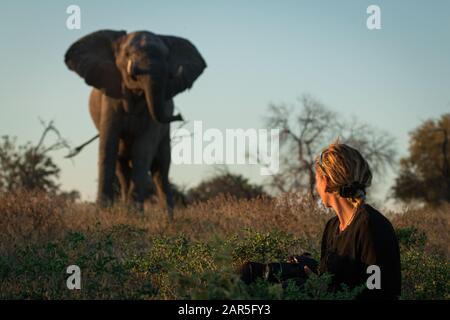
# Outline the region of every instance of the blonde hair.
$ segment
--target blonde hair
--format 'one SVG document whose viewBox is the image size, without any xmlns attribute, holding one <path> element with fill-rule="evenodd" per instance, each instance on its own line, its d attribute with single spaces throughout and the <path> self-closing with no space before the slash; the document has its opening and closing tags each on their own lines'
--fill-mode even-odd
<svg viewBox="0 0 450 320">
<path fill-rule="evenodd" d="M 354 207 L 358 207 L 362 205 L 365 199 L 366 192 L 366 188 L 371 185 L 372 175 L 369 165 L 359 151 L 345 144 L 340 143 L 339 138 L 325 149 L 321 153 L 315 160 L 315 167 L 318 174 L 328 177 L 327 192 L 336 192 L 342 197 L 347 199 Z"/>
</svg>

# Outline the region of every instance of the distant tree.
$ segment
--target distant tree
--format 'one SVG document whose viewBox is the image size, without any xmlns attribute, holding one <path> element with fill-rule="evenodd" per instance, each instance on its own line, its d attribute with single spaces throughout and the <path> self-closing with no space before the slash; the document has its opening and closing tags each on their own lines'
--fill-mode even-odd
<svg viewBox="0 0 450 320">
<path fill-rule="evenodd" d="M 29 142 L 23 145 L 17 145 L 17 138 L 12 138 L 8 136 L 2 136 L 0 142 L 0 192 L 4 193 L 22 189 L 30 191 L 41 191 L 63 196 L 70 200 L 75 200 L 79 198 L 79 194 L 77 191 L 65 192 L 61 192 L 58 182 L 60 172 L 60 168 L 55 164 L 49 154 L 50 152 L 67 146 L 66 142 L 61 138 L 58 131 L 51 121 L 45 128 L 43 133 L 37 145 L 33 145 Z M 49 132 L 53 132 L 57 134 L 58 140 L 48 147 L 44 146 L 44 140 Z"/>
<path fill-rule="evenodd" d="M 79 191 L 75 190 L 70 190 L 72 191 L 59 191 L 57 192 L 57 196 L 69 202 L 74 202 L 80 199 L 81 199 L 81 195 Z"/>
<path fill-rule="evenodd" d="M 450 202 L 450 148 L 449 144 L 450 128 L 450 113 L 442 115 L 439 120 L 428 120 L 410 133 L 409 155 L 400 160 L 400 167 L 399 174 L 392 189 L 394 197 L 404 201 L 417 200 L 434 205 L 437 205 L 443 202 Z"/>
<path fill-rule="evenodd" d="M 208 200 L 220 194 L 225 194 L 233 196 L 239 199 L 251 199 L 260 196 L 266 195 L 262 187 L 258 185 L 250 183 L 248 179 L 239 174 L 233 174 L 226 170 L 224 171 L 220 171 L 214 176 L 201 182 L 199 185 L 187 191 L 187 199 L 191 202 L 196 202 Z"/>
<path fill-rule="evenodd" d="M 173 200 L 176 206 L 186 206 L 188 203 L 186 192 L 185 188 L 174 183 L 170 182 L 170 185 L 172 193 Z M 148 187 L 148 193 L 147 198 L 153 203 L 159 203 L 159 201 L 157 191 L 155 186 L 151 178 L 151 174 L 149 172 Z"/>
<path fill-rule="evenodd" d="M 266 126 L 280 129 L 280 168 L 278 173 L 274 173 L 270 178 L 270 185 L 275 191 L 288 192 L 305 192 L 314 196 L 315 179 L 314 164 L 315 157 L 328 145 L 338 137 L 340 137 L 340 141 L 358 149 L 367 160 L 375 173 L 382 174 L 388 167 L 392 167 L 395 163 L 396 151 L 393 137 L 386 132 L 382 132 L 354 118 L 350 121 L 342 120 L 337 113 L 330 110 L 309 95 L 303 95 L 297 105 L 291 106 L 270 104 L 269 109 L 269 114 L 266 118 Z"/>
<path fill-rule="evenodd" d="M 59 188 L 56 181 L 59 176 L 60 170 L 50 157 L 46 153 L 41 150 L 37 149 L 29 143 L 17 147 L 17 139 L 3 135 L 0 146 L 0 190 L 3 192 L 9 192 L 17 189 L 36 190 L 40 190 L 48 192 L 56 192 Z"/>
</svg>

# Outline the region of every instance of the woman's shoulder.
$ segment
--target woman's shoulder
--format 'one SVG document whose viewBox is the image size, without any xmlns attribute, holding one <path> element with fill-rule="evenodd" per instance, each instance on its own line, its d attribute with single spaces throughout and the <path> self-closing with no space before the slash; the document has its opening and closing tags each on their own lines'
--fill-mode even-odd
<svg viewBox="0 0 450 320">
<path fill-rule="evenodd" d="M 374 229 L 377 231 L 386 231 L 393 232 L 394 230 L 392 225 L 388 218 L 385 216 L 378 210 L 368 204 L 364 204 L 362 207 L 362 219 L 369 229 Z"/>
</svg>

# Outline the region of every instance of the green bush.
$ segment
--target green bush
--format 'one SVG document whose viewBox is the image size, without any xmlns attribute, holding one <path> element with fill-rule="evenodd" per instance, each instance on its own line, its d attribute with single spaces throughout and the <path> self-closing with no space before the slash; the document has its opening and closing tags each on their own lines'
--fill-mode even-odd
<svg viewBox="0 0 450 320">
<path fill-rule="evenodd" d="M 399 241 L 401 252 L 402 278 L 402 299 L 450 299 L 450 262 L 445 258 L 434 253 L 426 253 L 425 248 L 427 240 L 426 234 L 414 227 L 408 227 L 395 230 Z"/>
<path fill-rule="evenodd" d="M 138 294 L 126 287 L 136 282 L 140 286 L 141 282 L 127 265 L 124 260 L 117 255 L 115 249 L 129 245 L 135 235 L 127 232 L 127 238 L 123 237 L 117 239 L 116 234 L 124 226 L 117 226 L 109 230 L 95 230 L 87 234 L 79 232 L 68 232 L 63 239 L 42 244 L 37 244 L 18 249 L 13 255 L 2 257 L 0 265 L 0 299 L 57 299 L 94 298 L 140 298 Z M 65 269 L 70 265 L 76 265 L 80 267 L 82 274 L 82 290 L 68 290 L 66 286 L 66 280 L 68 276 Z M 135 289 L 136 284 L 129 287 Z"/>
<path fill-rule="evenodd" d="M 236 235 L 227 240 L 226 245 L 233 249 L 231 253 L 234 260 L 239 263 L 250 261 L 265 263 L 276 261 L 285 260 L 289 255 L 300 254 L 306 251 L 318 251 L 311 248 L 307 248 L 303 239 L 295 238 L 290 234 L 279 231 L 273 231 L 264 233 L 260 232 L 254 232 L 247 229 L 243 236 Z"/>
<path fill-rule="evenodd" d="M 427 239 L 426 234 L 414 227 L 406 227 L 404 228 L 400 228 L 396 229 L 396 233 L 400 247 L 403 249 L 412 250 L 418 250 L 423 251 L 425 247 Z"/>
<path fill-rule="evenodd" d="M 242 234 L 223 239 L 218 237 L 207 242 L 189 240 L 184 234 L 173 237 L 162 235 L 150 235 L 147 230 L 121 224 L 107 229 L 96 226 L 86 231 L 67 231 L 61 239 L 21 247 L 0 257 L 0 299 L 281 299 L 296 300 L 319 299 L 353 299 L 362 288 L 351 289 L 344 287 L 338 292 L 327 291 L 333 276 L 326 274 L 319 276 L 313 275 L 301 286 L 291 280 L 276 284 L 261 280 L 248 285 L 241 282 L 235 268 L 245 261 L 270 262 L 283 260 L 290 255 L 309 251 L 318 260 L 319 249 L 308 245 L 305 240 L 281 231 L 261 232 L 247 230 Z M 402 299 L 450 299 L 449 262 L 441 256 L 425 252 L 426 235 L 414 228 L 397 229 L 401 250 L 403 285 Z M 82 289 L 73 291 L 66 288 L 66 268 L 72 264 L 80 266 L 82 274 Z"/>
</svg>

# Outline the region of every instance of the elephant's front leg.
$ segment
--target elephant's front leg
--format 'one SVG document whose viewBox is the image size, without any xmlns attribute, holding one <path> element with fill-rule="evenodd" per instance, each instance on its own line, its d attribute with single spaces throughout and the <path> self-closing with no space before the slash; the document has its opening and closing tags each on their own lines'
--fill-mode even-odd
<svg viewBox="0 0 450 320">
<path fill-rule="evenodd" d="M 151 167 L 151 172 L 152 176 L 158 195 L 160 203 L 163 209 L 167 210 L 169 221 L 173 221 L 173 213 L 174 207 L 173 196 L 169 180 L 169 172 L 171 160 L 170 138 L 168 133 L 160 144 L 156 155 Z"/>
<path fill-rule="evenodd" d="M 152 134 L 150 130 L 136 138 L 133 144 L 131 158 L 132 162 L 131 181 L 129 192 L 131 197 L 139 209 L 143 209 L 143 204 L 148 191 L 148 177 L 151 160 L 154 154 L 154 144 L 152 141 Z"/>
<path fill-rule="evenodd" d="M 145 159 L 135 158 L 132 163 L 132 169 L 131 182 L 129 190 L 129 195 L 133 200 L 138 209 L 143 210 L 143 204 L 147 193 L 148 171 L 149 164 Z"/>
<path fill-rule="evenodd" d="M 98 195 L 97 200 L 100 205 L 106 205 L 111 203 L 114 199 L 114 192 L 113 187 L 115 175 L 116 162 L 117 158 L 120 127 L 120 116 L 110 104 L 110 101 L 105 101 L 108 103 L 103 103 L 99 128 L 100 130 L 99 158 L 98 163 L 99 168 L 98 189 Z"/>
<path fill-rule="evenodd" d="M 120 186 L 121 199 L 123 203 L 129 203 L 131 202 L 129 196 L 128 198 L 129 193 L 130 183 L 131 174 L 131 170 L 128 159 L 121 158 L 119 154 L 119 158 L 116 165 L 116 175 L 118 179 Z"/>
<path fill-rule="evenodd" d="M 131 200 L 129 196 L 129 192 L 131 176 L 131 172 L 130 153 L 129 149 L 132 144 L 130 140 L 124 139 L 120 139 L 119 144 L 118 158 L 116 166 L 116 175 L 119 181 L 121 195 L 121 199 L 123 203 L 131 203 Z"/>
<path fill-rule="evenodd" d="M 160 204 L 162 208 L 166 210 L 168 215 L 169 221 L 173 221 L 173 213 L 174 207 L 172 191 L 170 185 L 168 177 L 168 169 L 163 168 L 156 166 L 152 166 L 152 176 L 159 198 Z"/>
</svg>

